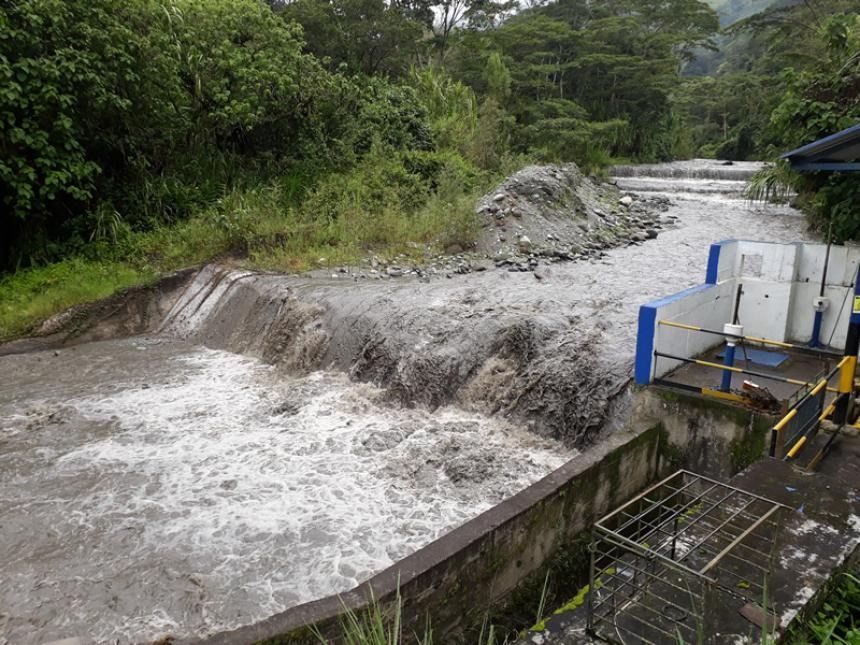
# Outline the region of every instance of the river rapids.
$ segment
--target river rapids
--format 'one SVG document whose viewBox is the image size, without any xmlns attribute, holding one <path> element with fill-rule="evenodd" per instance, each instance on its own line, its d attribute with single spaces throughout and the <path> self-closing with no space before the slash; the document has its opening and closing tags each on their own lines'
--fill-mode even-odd
<svg viewBox="0 0 860 645">
<path fill-rule="evenodd" d="M 201 271 L 174 305 L 158 333 L 0 357 L 0 644 L 40 643 L 70 637 L 121 643 L 207 635 L 254 622 L 304 602 L 348 589 L 545 476 L 594 442 L 630 379 L 638 305 L 703 281 L 709 243 L 731 238 L 789 241 L 809 240 L 802 216 L 788 207 L 750 204 L 741 197 L 744 180 L 756 166 L 695 162 L 617 168 L 616 179 L 622 191 L 669 197 L 668 225 L 656 239 L 610 250 L 593 260 L 552 264 L 540 277 L 496 269 L 424 283 L 408 279 L 355 283 L 341 280 L 252 274 L 209 267 Z"/>
</svg>

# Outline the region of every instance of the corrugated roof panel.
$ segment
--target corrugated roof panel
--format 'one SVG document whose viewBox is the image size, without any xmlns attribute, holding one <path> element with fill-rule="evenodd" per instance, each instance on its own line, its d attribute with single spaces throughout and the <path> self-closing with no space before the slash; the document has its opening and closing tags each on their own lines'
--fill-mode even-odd
<svg viewBox="0 0 860 645">
<path fill-rule="evenodd" d="M 860 171 L 860 123 L 842 131 L 823 138 L 781 155 L 781 159 L 788 159 L 792 168 L 803 171 L 822 170 L 847 171 Z"/>
</svg>

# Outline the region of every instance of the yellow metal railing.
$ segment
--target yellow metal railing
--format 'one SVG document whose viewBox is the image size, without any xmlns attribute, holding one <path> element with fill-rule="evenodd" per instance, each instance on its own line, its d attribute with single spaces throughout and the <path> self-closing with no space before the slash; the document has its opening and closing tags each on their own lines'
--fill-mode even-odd
<svg viewBox="0 0 860 645">
<path fill-rule="evenodd" d="M 670 354 L 663 352 L 655 351 L 654 356 L 702 366 L 723 371 L 729 371 L 734 373 L 743 374 L 809 388 L 814 388 L 817 384 L 808 381 L 759 372 L 698 359 L 694 359 Z M 839 389 L 828 387 L 826 391 L 836 393 L 841 391 Z"/>
<path fill-rule="evenodd" d="M 760 344 L 773 346 L 790 349 L 799 349 L 808 350 L 808 347 L 760 337 L 750 336 L 741 336 L 732 334 L 728 334 L 722 331 L 713 330 L 689 324 L 666 320 L 660 320 L 657 324 L 670 327 L 722 336 L 723 337 L 730 336 L 740 340 L 752 342 Z"/>
<path fill-rule="evenodd" d="M 822 401 L 822 409 L 811 421 L 809 427 L 801 427 L 799 431 L 800 435 L 792 438 L 793 444 L 786 453 L 784 460 L 795 459 L 807 443 L 817 434 L 820 423 L 832 415 L 837 409 L 839 403 L 852 395 L 857 358 L 853 356 L 844 356 L 837 365 L 792 407 L 772 428 L 771 456 L 776 458 L 779 447 L 783 442 L 783 434 L 788 426 L 797 416 L 802 406 L 810 404 L 817 396 L 826 390 L 837 394 L 828 405 L 824 406 Z M 810 461 L 810 466 L 819 462 L 826 446 Z M 838 374 L 838 388 L 827 387 L 828 383 Z M 839 423 L 844 423 L 845 419 L 841 418 Z"/>
</svg>

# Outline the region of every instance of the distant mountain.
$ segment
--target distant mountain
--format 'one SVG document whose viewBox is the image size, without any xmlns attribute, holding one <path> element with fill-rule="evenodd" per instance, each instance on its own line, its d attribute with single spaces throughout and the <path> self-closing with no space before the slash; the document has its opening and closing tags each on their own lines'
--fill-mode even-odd
<svg viewBox="0 0 860 645">
<path fill-rule="evenodd" d="M 726 59 L 746 49 L 748 40 L 748 36 L 743 33 L 730 36 L 720 36 L 714 39 L 719 51 L 702 50 L 698 51 L 695 59 L 684 67 L 682 74 L 686 76 L 702 76 L 714 74 Z M 719 14 L 721 27 L 726 27 L 755 14 L 773 7 L 782 7 L 798 3 L 803 0 L 702 0 Z"/>
<path fill-rule="evenodd" d="M 777 3 L 780 0 L 704 0 L 704 2 L 713 8 L 720 15 L 720 25 L 726 26 L 764 10 Z"/>
</svg>

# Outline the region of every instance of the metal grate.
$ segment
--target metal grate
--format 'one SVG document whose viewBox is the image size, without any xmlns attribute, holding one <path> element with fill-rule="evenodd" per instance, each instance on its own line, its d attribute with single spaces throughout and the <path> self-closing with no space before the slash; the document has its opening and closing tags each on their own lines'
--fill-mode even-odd
<svg viewBox="0 0 860 645">
<path fill-rule="evenodd" d="M 771 572 L 783 505 L 706 477 L 682 470 L 652 487 L 596 523 L 591 546 L 591 567 L 588 606 L 588 622 L 590 633 L 604 640 L 624 644 L 707 643 L 727 610 L 736 615 L 744 605 L 761 606 L 767 598 L 767 581 Z"/>
</svg>

